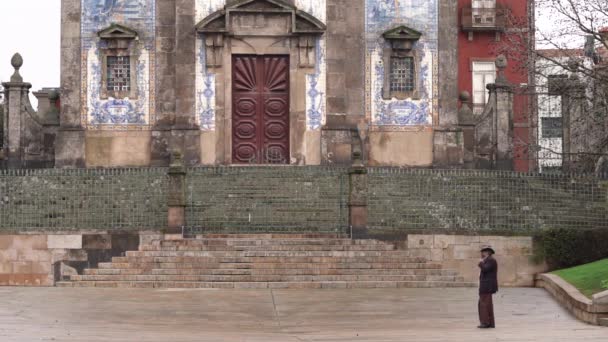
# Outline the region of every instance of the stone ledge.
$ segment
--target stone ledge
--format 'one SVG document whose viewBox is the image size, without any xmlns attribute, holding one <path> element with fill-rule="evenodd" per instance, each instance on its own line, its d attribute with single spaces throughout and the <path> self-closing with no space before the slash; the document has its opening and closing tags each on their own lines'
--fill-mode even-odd
<svg viewBox="0 0 608 342">
<path fill-rule="evenodd" d="M 559 302 L 561 306 L 565 308 L 580 320 L 593 325 L 601 325 L 602 321 L 608 318 L 608 305 L 604 304 L 596 304 L 590 299 L 585 296 L 577 289 L 572 285 L 558 276 L 553 274 L 539 274 L 536 278 L 536 286 L 547 290 Z"/>
<path fill-rule="evenodd" d="M 600 293 L 598 293 L 592 296 L 592 300 L 594 304 L 601 305 L 608 305 L 608 290 Z"/>
</svg>

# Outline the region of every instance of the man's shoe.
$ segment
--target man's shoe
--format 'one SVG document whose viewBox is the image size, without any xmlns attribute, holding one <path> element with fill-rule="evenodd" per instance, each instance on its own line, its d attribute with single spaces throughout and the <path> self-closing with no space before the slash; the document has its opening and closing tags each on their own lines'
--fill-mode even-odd
<svg viewBox="0 0 608 342">
<path fill-rule="evenodd" d="M 481 329 L 486 329 L 493 328 L 492 326 L 483 324 L 481 325 L 479 325 L 478 328 Z"/>
</svg>

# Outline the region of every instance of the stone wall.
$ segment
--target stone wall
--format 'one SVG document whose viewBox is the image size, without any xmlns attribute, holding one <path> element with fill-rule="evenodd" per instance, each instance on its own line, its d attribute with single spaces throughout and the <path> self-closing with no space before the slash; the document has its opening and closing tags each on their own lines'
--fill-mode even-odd
<svg viewBox="0 0 608 342">
<path fill-rule="evenodd" d="M 134 251 L 155 239 L 162 239 L 163 235 L 153 232 L 141 232 L 133 233 L 111 232 L 79 233 L 38 233 L 23 235 L 0 235 L 0 286 L 52 286 L 58 281 L 69 279 L 70 275 L 82 274 L 85 268 L 97 268 L 100 262 L 110 262 L 114 256 L 122 256 L 127 251 Z M 491 244 L 497 252 L 496 257 L 499 264 L 499 286 L 534 286 L 534 275 L 546 271 L 544 263 L 536 264 L 532 261 L 533 245 L 531 237 L 480 236 L 454 235 L 415 235 L 411 234 L 397 243 L 400 249 L 409 250 L 412 257 L 421 257 L 433 262 L 441 263 L 443 268 L 455 270 L 463 277 L 465 282 L 477 282 L 479 274 L 478 265 L 480 245 Z"/>
<path fill-rule="evenodd" d="M 110 262 L 112 257 L 121 255 L 128 250 L 137 250 L 140 242 L 139 233 L 116 233 L 98 232 L 90 234 L 76 234 L 72 233 L 56 234 L 39 233 L 16 235 L 0 235 L 0 286 L 52 286 L 59 280 L 72 274 L 80 274 L 84 268 L 97 267 L 99 262 Z"/>
<path fill-rule="evenodd" d="M 426 258 L 432 261 L 440 262 L 444 268 L 457 270 L 462 277 L 468 282 L 476 282 L 479 277 L 478 263 L 480 258 L 480 250 L 482 245 L 491 245 L 497 253 L 495 257 L 499 265 L 499 285 L 504 286 L 520 286 L 529 287 L 534 286 L 534 279 L 536 274 L 546 271 L 547 267 L 544 262 L 535 263 L 533 259 L 533 241 L 532 237 L 523 236 L 519 237 L 498 236 L 450 235 L 417 235 L 413 234 L 407 236 L 405 247 L 411 251 L 412 255 Z"/>
</svg>

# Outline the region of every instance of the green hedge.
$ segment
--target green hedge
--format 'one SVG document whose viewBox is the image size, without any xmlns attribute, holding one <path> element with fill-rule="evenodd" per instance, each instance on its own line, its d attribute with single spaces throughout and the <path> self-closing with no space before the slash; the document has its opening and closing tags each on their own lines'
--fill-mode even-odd
<svg viewBox="0 0 608 342">
<path fill-rule="evenodd" d="M 608 230 L 604 229 L 581 230 L 561 228 L 543 230 L 535 236 L 536 247 L 535 249 L 537 259 L 546 261 L 548 265 L 552 270 L 570 267 L 584 264 L 607 258 L 608 258 Z"/>
</svg>

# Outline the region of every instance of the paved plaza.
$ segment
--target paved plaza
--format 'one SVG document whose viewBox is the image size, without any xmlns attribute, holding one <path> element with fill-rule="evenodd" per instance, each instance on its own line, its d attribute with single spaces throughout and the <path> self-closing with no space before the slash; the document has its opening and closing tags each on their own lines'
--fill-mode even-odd
<svg viewBox="0 0 608 342">
<path fill-rule="evenodd" d="M 558 306 L 543 289 L 502 289 L 496 298 L 497 330 L 476 330 L 476 289 L 394 289 L 340 290 L 190 290 L 31 288 L 0 288 L 0 341 L 160 341 L 274 341 L 278 342 L 305 341 L 365 341 L 386 342 L 390 341 L 443 342 L 508 341 L 512 342 L 545 341 L 549 342 L 608 341 L 608 328 L 596 327 L 579 322 Z"/>
</svg>

